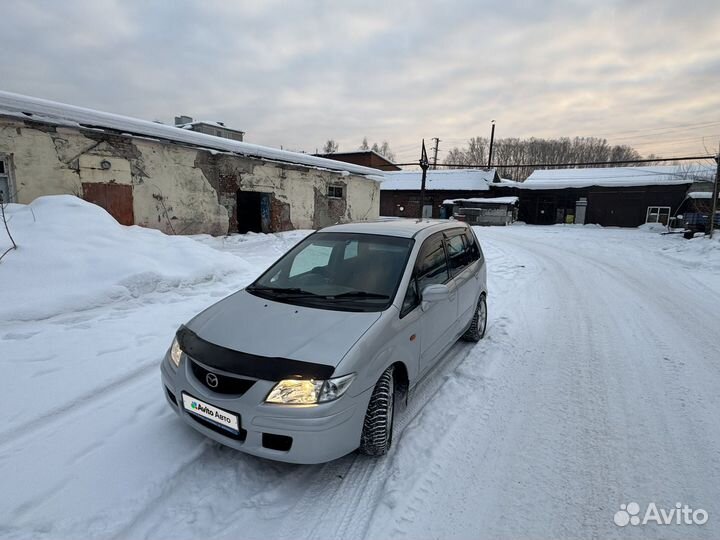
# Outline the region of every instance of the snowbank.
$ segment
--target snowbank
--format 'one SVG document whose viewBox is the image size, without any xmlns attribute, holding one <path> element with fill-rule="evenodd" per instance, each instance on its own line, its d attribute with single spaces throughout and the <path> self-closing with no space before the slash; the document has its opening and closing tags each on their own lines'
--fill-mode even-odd
<svg viewBox="0 0 720 540">
<path fill-rule="evenodd" d="M 638 227 L 639 230 L 644 231 L 656 233 L 664 233 L 668 231 L 667 226 L 660 223 L 646 223 L 639 226 Z"/>
<path fill-rule="evenodd" d="M 3 290 L 0 305 L 0 321 L 41 319 L 62 313 L 90 308 L 154 291 L 164 291 L 181 286 L 217 279 L 234 272 L 251 270 L 246 262 L 229 254 L 220 252 L 190 238 L 166 235 L 156 230 L 120 225 L 102 208 L 72 196 L 42 196 L 29 205 L 10 204 L 6 209 L 10 229 L 19 247 L 0 261 L 0 281 Z M 3 229 L 0 233 L 0 253 L 11 245 Z"/>
<path fill-rule="evenodd" d="M 716 232 L 711 240 L 705 234 L 692 239 L 685 239 L 677 235 L 673 238 L 671 243 L 660 250 L 664 256 L 682 263 L 687 266 L 694 269 L 699 269 L 720 270 L 720 232 Z"/>
</svg>

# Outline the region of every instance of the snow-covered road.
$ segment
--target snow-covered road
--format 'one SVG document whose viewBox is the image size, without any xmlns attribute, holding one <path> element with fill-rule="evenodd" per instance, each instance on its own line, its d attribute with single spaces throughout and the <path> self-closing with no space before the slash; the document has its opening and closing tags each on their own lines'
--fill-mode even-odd
<svg viewBox="0 0 720 540">
<path fill-rule="evenodd" d="M 243 271 L 210 281 L 148 293 L 87 309 L 32 321 L 0 322 L 0 388 L 5 412 L 0 431 L 0 538 L 381 538 L 720 537 L 720 341 L 717 316 L 720 303 L 720 249 L 644 231 L 572 227 L 518 227 L 477 229 L 489 264 L 490 319 L 487 337 L 476 346 L 459 342 L 420 387 L 397 423 L 394 449 L 385 459 L 373 460 L 354 454 L 322 466 L 297 466 L 260 460 L 214 444 L 183 425 L 167 407 L 160 386 L 157 364 L 177 325 L 205 306 L 248 282 L 303 234 L 200 240 L 205 244 L 244 258 Z M 613 518 L 622 503 L 634 502 L 670 509 L 678 502 L 708 511 L 706 525 L 614 525 Z"/>
</svg>

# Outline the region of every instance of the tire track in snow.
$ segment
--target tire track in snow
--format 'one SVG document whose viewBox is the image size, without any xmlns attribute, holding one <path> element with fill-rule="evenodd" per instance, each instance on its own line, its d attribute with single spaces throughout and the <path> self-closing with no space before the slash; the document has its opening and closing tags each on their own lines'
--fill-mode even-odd
<svg viewBox="0 0 720 540">
<path fill-rule="evenodd" d="M 338 474 L 333 462 L 326 464 L 330 470 L 316 478 L 310 491 L 299 505 L 295 507 L 277 537 L 281 539 L 297 538 L 296 524 L 300 518 L 307 520 L 308 516 L 317 512 L 319 500 L 325 501 L 329 505 L 322 508 L 322 519 L 318 516 L 317 526 L 301 537 L 314 539 L 335 538 L 362 538 L 373 512 L 378 497 L 383 487 L 387 474 L 391 467 L 394 449 L 387 457 L 376 459 L 352 453 L 352 462 L 342 476 L 342 480 L 332 491 L 328 490 L 328 475 Z M 418 386 L 410 399 L 407 407 L 396 420 L 393 447 L 397 448 L 407 428 L 425 409 L 442 389 L 449 376 L 442 376 L 442 372 L 451 372 L 466 359 L 472 348 L 470 344 L 460 343 L 451 349 L 443 362 L 433 368 Z"/>
<path fill-rule="evenodd" d="M 0 433 L 0 448 L 10 445 L 19 439 L 30 438 L 34 436 L 40 431 L 72 414 L 78 414 L 85 410 L 92 408 L 98 400 L 102 400 L 125 391 L 128 387 L 143 382 L 144 378 L 158 369 L 158 361 L 154 359 L 150 363 L 141 366 L 110 380 L 104 384 L 76 397 L 68 402 L 44 412 L 39 416 L 28 419 L 19 425 Z"/>
<path fill-rule="evenodd" d="M 664 297 L 659 304 L 668 301 L 674 280 L 666 280 L 667 291 L 660 289 L 658 280 L 640 280 L 623 269 L 582 252 L 519 238 L 510 239 L 544 262 L 553 274 L 561 276 L 558 299 L 565 298 L 581 307 L 570 313 L 583 321 L 574 326 L 576 332 L 566 332 L 563 339 L 572 341 L 570 349 L 578 352 L 573 371 L 567 372 L 564 387 L 582 399 L 572 399 L 584 412 L 577 419 L 587 418 L 578 435 L 587 434 L 594 443 L 580 437 L 567 439 L 573 454 L 583 456 L 594 476 L 581 483 L 589 487 L 575 494 L 585 493 L 585 503 L 580 505 L 578 527 L 567 529 L 567 536 L 575 536 L 578 530 L 587 531 L 590 536 L 605 536 L 614 531 L 609 523 L 598 521 L 598 516 L 610 516 L 626 498 L 642 500 L 643 493 L 652 501 L 660 493 L 671 491 L 674 497 L 696 497 L 704 492 L 703 474 L 717 470 L 718 456 L 705 450 L 713 447 L 713 439 L 707 437 L 708 430 L 697 431 L 693 429 L 706 413 L 704 408 L 676 416 L 686 405 L 669 403 L 663 392 L 676 392 L 682 388 L 675 376 L 664 373 L 661 358 L 666 360 L 681 350 L 693 351 L 699 349 L 691 337 L 697 334 L 689 329 L 668 332 L 669 313 L 655 301 L 659 289 Z M 578 511 L 577 498 L 573 498 L 565 508 L 563 518 L 564 523 L 573 523 L 572 509 Z M 638 472 L 644 470 L 644 456 L 652 456 L 654 469 L 646 478 L 638 478 Z M 710 386 L 706 390 L 694 384 L 693 395 L 715 396 Z M 557 323 L 567 327 L 564 300 Z M 574 482 L 585 477 L 582 471 L 567 480 Z M 567 381 L 575 381 L 580 393 L 574 391 Z M 585 363 L 589 369 L 589 377 L 582 376 Z M 695 487 L 689 491 L 686 484 L 691 478 Z M 718 351 L 718 343 L 708 344 L 711 350 Z M 715 500 L 709 492 L 701 500 Z M 586 282 L 590 287 L 576 288 L 580 282 Z M 704 471 L 688 463 L 701 463 Z M 548 341 L 546 349 L 552 351 L 554 345 Z M 697 456 L 694 460 L 687 459 L 688 453 Z M 684 310 L 674 304 L 675 312 Z M 650 270 L 654 265 L 644 260 Z M 575 408 L 568 406 L 571 416 Z"/>
</svg>

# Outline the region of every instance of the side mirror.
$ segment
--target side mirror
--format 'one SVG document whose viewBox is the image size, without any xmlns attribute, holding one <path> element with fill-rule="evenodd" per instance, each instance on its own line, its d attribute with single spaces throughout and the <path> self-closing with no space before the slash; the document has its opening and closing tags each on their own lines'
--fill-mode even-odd
<svg viewBox="0 0 720 540">
<path fill-rule="evenodd" d="M 425 310 L 429 308 L 431 304 L 448 300 L 450 295 L 450 292 L 448 286 L 444 284 L 434 284 L 426 287 L 422 292 L 422 309 Z"/>
</svg>

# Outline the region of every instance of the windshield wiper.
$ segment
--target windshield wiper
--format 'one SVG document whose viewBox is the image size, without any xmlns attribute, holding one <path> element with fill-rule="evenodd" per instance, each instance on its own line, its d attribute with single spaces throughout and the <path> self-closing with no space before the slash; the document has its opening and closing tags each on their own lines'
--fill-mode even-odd
<svg viewBox="0 0 720 540">
<path fill-rule="evenodd" d="M 387 295 L 362 291 L 353 291 L 327 297 L 332 299 L 355 298 L 381 299 L 389 300 L 389 296 Z"/>
<path fill-rule="evenodd" d="M 279 288 L 273 287 L 253 286 L 246 289 L 250 292 L 260 292 L 272 294 L 277 294 L 285 296 L 302 297 L 306 296 L 311 297 L 315 297 L 322 296 L 300 288 Z"/>
</svg>

